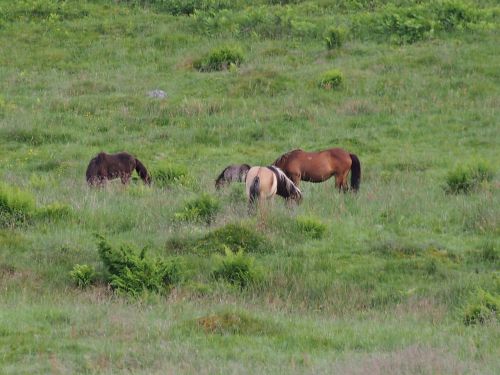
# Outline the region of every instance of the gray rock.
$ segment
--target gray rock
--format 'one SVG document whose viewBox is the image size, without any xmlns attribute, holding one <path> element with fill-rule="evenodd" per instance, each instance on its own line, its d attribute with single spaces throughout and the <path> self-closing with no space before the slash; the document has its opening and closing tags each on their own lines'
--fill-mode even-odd
<svg viewBox="0 0 500 375">
<path fill-rule="evenodd" d="M 158 98 L 162 99 L 167 97 L 167 95 L 163 90 L 155 89 L 156 90 L 149 91 L 148 94 L 149 97 Z"/>
</svg>

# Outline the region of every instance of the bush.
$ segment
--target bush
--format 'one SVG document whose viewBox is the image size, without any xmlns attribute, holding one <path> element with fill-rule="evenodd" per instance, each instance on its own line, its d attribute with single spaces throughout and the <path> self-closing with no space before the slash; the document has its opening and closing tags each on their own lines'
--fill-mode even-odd
<svg viewBox="0 0 500 375">
<path fill-rule="evenodd" d="M 240 47 L 230 47 L 226 46 L 215 49 L 201 59 L 197 60 L 193 63 L 193 67 L 198 70 L 204 72 L 227 70 L 232 66 L 239 66 L 243 60 L 243 53 Z"/>
<path fill-rule="evenodd" d="M 499 320 L 500 316 L 498 314 L 500 310 L 500 296 L 495 296 L 481 289 L 480 288 L 476 295 L 472 297 L 473 301 L 466 306 L 464 310 L 464 316 L 463 320 L 465 325 L 480 324 L 493 320 Z"/>
<path fill-rule="evenodd" d="M 89 13 L 86 9 L 82 9 L 80 4 L 76 2 L 69 3 L 65 1 L 55 0 L 24 0 L 20 1 L 5 2 L 2 7 L 2 12 L 0 12 L 0 20 L 3 19 L 10 21 L 23 20 L 28 20 L 32 21 L 37 20 L 47 20 L 56 21 L 73 19 L 87 16 Z"/>
<path fill-rule="evenodd" d="M 149 4 L 159 11 L 165 12 L 174 15 L 191 15 L 197 11 L 201 10 L 206 11 L 210 11 L 212 12 L 231 7 L 232 0 L 142 0 L 143 3 L 147 3 Z"/>
<path fill-rule="evenodd" d="M 227 247 L 225 247 L 225 256 L 216 255 L 216 260 L 218 264 L 212 274 L 215 279 L 222 279 L 232 284 L 243 288 L 256 281 L 259 277 L 260 273 L 254 264 L 254 259 L 245 255 L 242 249 L 238 250 L 238 252 L 234 253 Z"/>
<path fill-rule="evenodd" d="M 324 73 L 319 82 L 319 86 L 322 88 L 327 89 L 332 89 L 337 88 L 341 86 L 343 82 L 343 75 L 340 71 L 336 69 L 332 69 Z"/>
<path fill-rule="evenodd" d="M 155 168 L 151 171 L 152 181 L 154 182 L 155 186 L 164 187 L 176 184 L 185 185 L 189 185 L 191 182 L 189 175 L 188 170 L 185 166 L 170 164 L 164 164 Z"/>
<path fill-rule="evenodd" d="M 184 208 L 179 212 L 175 213 L 175 218 L 180 221 L 203 222 L 210 224 L 213 220 L 220 209 L 220 204 L 218 200 L 210 195 L 205 193 L 199 197 L 189 201 L 185 203 Z"/>
<path fill-rule="evenodd" d="M 266 238 L 255 231 L 241 224 L 235 224 L 231 223 L 224 226 L 213 231 L 206 236 L 196 245 L 196 250 L 204 252 L 219 252 L 224 253 L 224 249 L 228 248 L 233 251 L 241 249 L 246 252 L 264 252 L 269 249 Z"/>
<path fill-rule="evenodd" d="M 103 237 L 98 236 L 98 250 L 100 257 L 109 273 L 109 282 L 112 288 L 119 292 L 133 296 L 138 296 L 147 291 L 158 293 L 162 293 L 169 290 L 172 285 L 180 280 L 183 272 L 182 267 L 179 261 L 175 259 L 166 260 L 147 257 L 145 248 L 139 253 L 134 249 L 128 246 L 122 246 L 117 249 L 110 246 Z"/>
<path fill-rule="evenodd" d="M 86 264 L 80 265 L 76 264 L 73 269 L 70 273 L 70 276 L 76 285 L 81 288 L 85 288 L 90 285 L 93 281 L 95 274 L 94 268 Z"/>
<path fill-rule="evenodd" d="M 451 31 L 465 26 L 478 20 L 478 14 L 470 5 L 457 1 L 445 1 L 434 4 L 434 14 L 436 14 L 436 18 L 440 28 L 446 31 Z"/>
<path fill-rule="evenodd" d="M 291 38 L 295 37 L 302 38 L 316 38 L 320 36 L 322 29 L 316 23 L 305 20 L 303 12 L 287 6 L 283 7 L 272 7 L 265 5 L 259 5 L 238 9 L 225 9 L 218 12 L 204 11 L 198 11 L 192 16 L 195 22 L 195 26 L 198 32 L 205 35 L 219 35 L 227 32 L 231 37 L 250 38 L 257 37 L 274 39 L 281 38 Z"/>
<path fill-rule="evenodd" d="M 455 194 L 462 193 L 469 193 L 479 187 L 482 182 L 487 182 L 492 180 L 494 175 L 493 171 L 487 163 L 483 161 L 479 161 L 463 165 L 459 165 L 449 172 L 446 178 L 446 184 L 445 188 L 446 192 Z"/>
<path fill-rule="evenodd" d="M 342 29 L 333 27 L 329 29 L 328 29 L 326 33 L 324 38 L 326 43 L 327 49 L 335 49 L 341 47 L 344 41 L 345 37 L 345 31 Z"/>
<path fill-rule="evenodd" d="M 30 193 L 3 183 L 0 183 L 0 227 L 14 225 L 22 223 L 31 218 L 36 209 L 34 197 Z"/>
<path fill-rule="evenodd" d="M 310 217 L 298 217 L 296 220 L 297 231 L 307 237 L 314 239 L 322 239 L 327 229 L 326 225 L 314 218 Z"/>
<path fill-rule="evenodd" d="M 393 4 L 389 4 L 378 12 L 362 13 L 355 16 L 353 22 L 353 31 L 360 36 L 365 36 L 370 39 L 377 38 L 385 40 L 388 39 L 397 44 L 409 44 L 424 40 L 434 35 L 435 31 L 443 31 L 448 32 L 453 30 L 466 28 L 480 21 L 480 12 L 475 10 L 471 6 L 459 1 L 439 1 L 403 7 L 397 7 Z"/>
</svg>

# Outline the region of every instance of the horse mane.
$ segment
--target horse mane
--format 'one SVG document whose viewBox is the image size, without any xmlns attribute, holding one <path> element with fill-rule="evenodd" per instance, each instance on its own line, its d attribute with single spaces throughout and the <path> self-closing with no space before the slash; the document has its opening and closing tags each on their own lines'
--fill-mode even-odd
<svg viewBox="0 0 500 375">
<path fill-rule="evenodd" d="M 151 179 L 149 174 L 146 168 L 139 159 L 135 158 L 136 166 L 136 171 L 144 182 L 147 184 L 149 184 Z"/>
<path fill-rule="evenodd" d="M 225 172 L 232 166 L 227 166 L 220 174 L 217 178 L 215 182 L 215 185 L 216 189 L 219 189 L 220 185 L 220 182 L 224 177 Z"/>
<path fill-rule="evenodd" d="M 275 166 L 278 164 L 280 164 L 286 162 L 286 161 L 291 154 L 297 151 L 304 151 L 301 149 L 296 149 L 292 150 L 283 154 L 274 161 L 272 165 Z"/>
<path fill-rule="evenodd" d="M 273 165 L 267 167 L 274 173 L 277 179 L 277 194 L 285 198 L 290 198 L 291 195 L 297 195 L 300 197 L 302 196 L 302 192 L 284 172 L 279 168 Z"/>
</svg>

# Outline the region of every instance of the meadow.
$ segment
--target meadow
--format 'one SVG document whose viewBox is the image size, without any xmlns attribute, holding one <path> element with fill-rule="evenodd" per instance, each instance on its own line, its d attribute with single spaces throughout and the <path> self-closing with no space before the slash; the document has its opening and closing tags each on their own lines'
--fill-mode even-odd
<svg viewBox="0 0 500 375">
<path fill-rule="evenodd" d="M 320 1 L 172 0 L 114 1 L 0 0 L 0 374 L 155 374 L 270 373 L 305 374 L 492 374 L 500 372 L 500 180 L 500 115 L 499 22 L 500 8 L 496 1 L 360 0 Z M 243 184 L 235 183 L 217 192 L 214 179 L 229 164 L 269 165 L 284 152 L 297 148 L 311 151 L 340 146 L 359 157 L 363 174 L 358 194 L 336 192 L 333 179 L 321 184 L 302 183 L 303 204 L 289 207 L 278 197 L 265 216 L 248 214 Z M 128 151 L 141 160 L 154 176 L 150 187 L 135 178 L 128 187 L 114 180 L 101 189 L 90 188 L 84 179 L 88 162 L 99 152 Z M 150 96 L 152 90 L 164 90 L 166 98 Z"/>
</svg>

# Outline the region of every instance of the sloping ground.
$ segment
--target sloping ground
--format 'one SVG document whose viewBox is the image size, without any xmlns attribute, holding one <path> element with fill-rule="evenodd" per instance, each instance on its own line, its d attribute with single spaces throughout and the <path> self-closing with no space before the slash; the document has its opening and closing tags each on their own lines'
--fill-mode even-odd
<svg viewBox="0 0 500 375">
<path fill-rule="evenodd" d="M 4 373 L 345 373 L 349 374 L 496 373 L 500 368 L 499 293 L 499 69 L 498 7 L 495 3 L 382 1 L 256 2 L 237 1 L 61 2 L 53 0 L 28 0 L 0 4 L 0 163 L 0 367 Z M 336 193 L 332 180 L 322 184 L 302 183 L 304 203 L 290 209 L 279 198 L 264 216 L 249 216 L 241 183 L 216 192 L 213 182 L 225 166 L 236 163 L 268 165 L 284 152 L 299 147 L 310 151 L 339 146 L 360 157 L 362 168 L 361 190 L 357 195 Z M 142 160 L 156 179 L 150 188 L 135 180 L 126 188 L 116 180 L 103 189 L 89 189 L 84 178 L 88 161 L 99 151 L 128 151 Z M 342 73 L 342 85 L 320 85 L 324 73 L 334 69 Z M 109 246 L 110 262 L 103 263 L 96 234 Z M 166 98 L 150 97 L 152 90 L 164 90 Z M 91 285 L 79 288 L 74 278 Z M 123 266 L 112 276 L 113 263 Z M 69 276 L 76 264 L 85 266 Z"/>
</svg>

